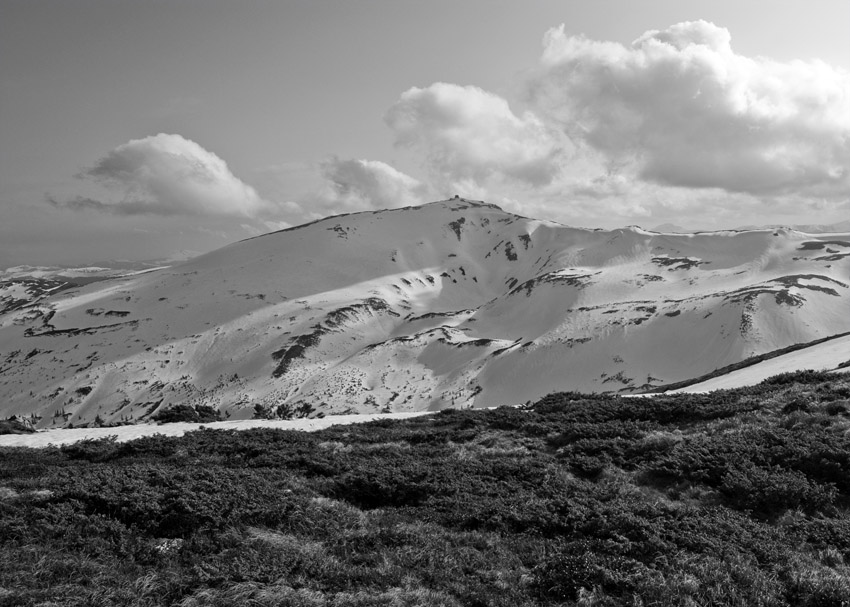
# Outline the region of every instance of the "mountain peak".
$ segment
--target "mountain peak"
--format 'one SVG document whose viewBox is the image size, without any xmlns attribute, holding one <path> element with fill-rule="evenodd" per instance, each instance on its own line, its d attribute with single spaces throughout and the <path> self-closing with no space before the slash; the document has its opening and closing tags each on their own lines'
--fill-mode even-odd
<svg viewBox="0 0 850 607">
<path fill-rule="evenodd" d="M 808 235 L 775 230 L 681 234 L 649 232 L 635 226 L 613 230 L 587 230 L 521 217 L 488 203 L 456 197 L 416 207 L 340 215 L 230 245 L 173 267 L 51 291 L 52 286 L 18 281 L 0 283 L 0 303 L 11 302 L 0 321 L 0 415 L 36 415 L 41 427 L 104 421 L 146 420 L 158 410 L 177 403 L 212 405 L 236 419 L 297 411 L 327 413 L 401 411 L 519 403 L 556 391 L 637 392 L 701 376 L 761 354 L 849 331 L 850 234 Z"/>
</svg>

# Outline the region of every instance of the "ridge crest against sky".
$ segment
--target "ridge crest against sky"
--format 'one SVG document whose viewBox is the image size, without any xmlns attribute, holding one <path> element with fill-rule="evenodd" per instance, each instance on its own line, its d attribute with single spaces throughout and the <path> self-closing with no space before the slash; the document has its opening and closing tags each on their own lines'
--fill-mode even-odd
<svg viewBox="0 0 850 607">
<path fill-rule="evenodd" d="M 337 213 L 414 205 L 459 194 L 497 204 L 514 213 L 586 227 L 673 224 L 705 230 L 749 224 L 827 224 L 850 219 L 850 42 L 835 22 L 850 23 L 850 4 L 817 0 L 802 10 L 756 1 L 745 11 L 731 2 L 695 3 L 650 2 L 640 15 L 630 2 L 578 7 L 542 2 L 536 11 L 498 2 L 436 3 L 431 11 L 403 3 L 249 3 L 242 9 L 221 2 L 139 3 L 83 0 L 71 7 L 59 2 L 12 2 L 0 6 L 2 110 L 0 116 L 0 268 L 11 265 L 166 257 L 178 251 L 206 251 L 239 239 Z"/>
</svg>

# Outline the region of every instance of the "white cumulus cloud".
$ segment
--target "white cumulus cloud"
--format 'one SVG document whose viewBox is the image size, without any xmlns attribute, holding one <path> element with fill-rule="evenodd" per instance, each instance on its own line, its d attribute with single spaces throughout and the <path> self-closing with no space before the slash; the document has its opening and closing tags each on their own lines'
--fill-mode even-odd
<svg viewBox="0 0 850 607">
<path fill-rule="evenodd" d="M 384 208 L 395 208 L 416 205 L 426 201 L 429 191 L 425 184 L 381 161 L 357 159 L 341 159 L 333 157 L 320 164 L 320 172 L 325 184 L 323 190 L 312 197 L 313 206 L 318 205 L 323 211 L 338 212 L 351 212 Z"/>
<path fill-rule="evenodd" d="M 563 25 L 546 33 L 541 65 L 529 84 L 529 101 L 546 120 L 603 154 L 612 170 L 630 169 L 638 178 L 659 184 L 695 188 L 716 188 L 759 196 L 793 193 L 827 197 L 846 197 L 850 189 L 850 74 L 817 60 L 782 62 L 762 57 L 746 57 L 734 52 L 729 31 L 706 21 L 679 23 L 661 31 L 647 31 L 629 46 L 568 35 Z"/>
<path fill-rule="evenodd" d="M 536 187 L 550 182 L 559 169 L 559 156 L 563 153 L 560 134 L 529 112 L 516 116 L 505 99 L 476 87 L 442 83 L 435 83 L 426 88 L 412 88 L 402 94 L 399 100 L 386 112 L 385 121 L 394 132 L 397 145 L 412 148 L 421 153 L 432 176 L 444 186 L 452 186 L 461 183 L 479 184 L 491 177 L 506 177 Z"/>
<path fill-rule="evenodd" d="M 158 134 L 158 135 L 130 141 L 115 148 L 79 176 L 104 186 L 114 194 L 108 200 L 80 197 L 65 201 L 48 198 L 53 205 L 75 209 L 88 209 L 122 215 L 244 216 L 252 218 L 271 206 L 259 196 L 255 189 L 235 177 L 224 160 L 196 143 L 176 134 Z"/>
</svg>

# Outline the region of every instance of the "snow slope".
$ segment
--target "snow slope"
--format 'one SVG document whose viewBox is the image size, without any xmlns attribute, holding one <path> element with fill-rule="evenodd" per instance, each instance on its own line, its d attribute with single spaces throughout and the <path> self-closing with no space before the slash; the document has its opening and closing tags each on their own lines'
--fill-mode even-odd
<svg viewBox="0 0 850 607">
<path fill-rule="evenodd" d="M 239 242 L 173 267 L 73 288 L 0 316 L 0 416 L 36 414 L 41 428 L 103 421 L 142 420 L 172 403 L 211 404 L 235 420 L 303 405 L 328 413 L 401 412 L 520 403 L 559 390 L 636 392 L 699 376 L 757 354 L 850 331 L 850 234 L 813 235 L 785 229 L 679 234 L 652 233 L 636 227 L 593 231 L 520 217 L 484 203 L 455 199 L 411 208 L 338 216 Z"/>
<path fill-rule="evenodd" d="M 678 389 L 668 391 L 667 394 L 684 393 L 707 392 L 716 390 L 736 388 L 755 384 L 775 375 L 805 369 L 850 372 L 850 368 L 839 369 L 839 365 L 850 364 L 850 336 L 842 337 L 766 360 L 750 366 L 732 371 L 726 374 Z"/>
<path fill-rule="evenodd" d="M 63 290 L 115 277 L 155 270 L 165 266 L 161 264 L 157 266 L 148 262 L 113 262 L 116 267 L 101 267 L 97 266 L 71 267 L 18 266 L 0 270 L 0 315 L 37 302 L 53 293 Z"/>
<path fill-rule="evenodd" d="M 82 440 L 94 440 L 114 437 L 117 442 L 125 442 L 148 436 L 182 436 L 186 433 L 203 429 L 224 430 L 245 430 L 259 428 L 306 431 L 317 431 L 336 425 L 343 425 L 363 423 L 384 419 L 405 419 L 429 414 L 429 412 L 409 412 L 407 413 L 326 416 L 319 418 L 287 420 L 248 420 L 215 422 L 202 424 L 194 423 L 172 423 L 157 425 L 143 423 L 113 427 L 96 427 L 42 430 L 36 433 L 0 435 L 0 447 L 25 447 L 36 448 L 72 444 Z"/>
</svg>

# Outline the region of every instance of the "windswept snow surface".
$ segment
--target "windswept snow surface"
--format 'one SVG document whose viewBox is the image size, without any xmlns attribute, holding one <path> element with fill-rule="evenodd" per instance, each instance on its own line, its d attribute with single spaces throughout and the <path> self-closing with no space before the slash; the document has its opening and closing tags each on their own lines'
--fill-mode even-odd
<svg viewBox="0 0 850 607">
<path fill-rule="evenodd" d="M 407 412 L 409 413 L 328 416 L 321 418 L 286 420 L 251 420 L 215 422 L 203 424 L 189 423 L 172 423 L 160 425 L 140 424 L 109 427 L 76 428 L 70 429 L 51 429 L 28 434 L 0 435 L 0 447 L 29 447 L 36 448 L 69 444 L 83 440 L 115 437 L 116 442 L 124 442 L 148 436 L 181 436 L 188 432 L 204 429 L 231 430 L 245 430 L 259 428 L 306 431 L 315 431 L 338 425 L 364 423 L 381 419 L 404 419 L 429 414 L 429 412 Z"/>
<path fill-rule="evenodd" d="M 668 391 L 667 394 L 704 392 L 742 387 L 756 384 L 770 377 L 780 374 L 805 369 L 821 371 L 826 370 L 836 370 L 842 363 L 850 363 L 850 336 L 846 336 L 807 348 L 792 352 L 701 382 L 679 389 Z M 850 368 L 845 369 L 840 372 L 850 372 Z"/>
<path fill-rule="evenodd" d="M 177 403 L 212 405 L 236 420 L 251 419 L 256 411 L 308 405 L 327 414 L 401 412 L 522 403 L 555 391 L 634 393 L 699 376 L 755 355 L 850 331 L 850 234 L 809 234 L 787 229 L 666 234 L 633 227 L 613 230 L 580 229 L 521 217 L 484 203 L 455 199 L 416 207 L 338 216 L 239 242 L 173 267 L 72 288 L 0 315 L 0 416 L 36 415 L 40 428 L 126 420 L 146 420 L 159 409 Z"/>
</svg>

